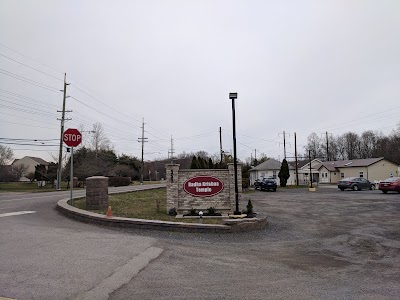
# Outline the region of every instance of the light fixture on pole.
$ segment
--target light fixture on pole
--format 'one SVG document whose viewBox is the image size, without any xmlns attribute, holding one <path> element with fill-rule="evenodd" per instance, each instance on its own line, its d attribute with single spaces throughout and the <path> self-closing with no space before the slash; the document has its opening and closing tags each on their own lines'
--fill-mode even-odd
<svg viewBox="0 0 400 300">
<path fill-rule="evenodd" d="M 235 110 L 235 99 L 237 99 L 237 93 L 229 93 L 229 97 L 232 101 L 232 108 L 233 128 L 233 138 L 234 158 L 234 169 L 235 189 L 235 209 L 234 214 L 236 215 L 240 215 L 241 213 L 239 210 L 239 198 L 238 188 L 237 167 L 237 162 L 236 141 L 236 131 Z"/>
</svg>

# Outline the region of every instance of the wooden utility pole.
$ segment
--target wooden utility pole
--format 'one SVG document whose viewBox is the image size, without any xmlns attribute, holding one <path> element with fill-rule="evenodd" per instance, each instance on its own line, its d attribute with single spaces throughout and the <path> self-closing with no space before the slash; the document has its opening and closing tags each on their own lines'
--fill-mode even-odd
<svg viewBox="0 0 400 300">
<path fill-rule="evenodd" d="M 328 162 L 330 160 L 329 153 L 329 146 L 328 137 L 328 133 L 326 130 L 326 144 L 327 158 Z"/>
<path fill-rule="evenodd" d="M 173 157 L 175 152 L 174 150 L 173 143 L 173 139 L 171 134 L 171 148 L 168 152 L 168 157 L 171 158 L 171 165 L 173 162 Z"/>
<path fill-rule="evenodd" d="M 223 160 L 223 156 L 222 143 L 222 129 L 223 128 L 219 127 L 219 131 L 220 143 L 220 162 L 221 164 Z"/>
<path fill-rule="evenodd" d="M 283 131 L 283 135 L 284 149 L 284 159 L 286 159 L 286 135 L 285 131 Z M 290 133 L 289 136 L 290 138 Z M 278 135 L 279 137 L 279 134 Z"/>
<path fill-rule="evenodd" d="M 145 123 L 144 122 L 144 117 L 142 120 L 142 137 L 140 138 L 138 138 L 138 142 L 141 142 L 142 146 L 141 153 L 141 169 L 140 180 L 141 184 L 143 184 L 143 180 L 144 162 L 144 143 L 147 142 L 147 138 L 144 137 L 144 127 Z"/>
<path fill-rule="evenodd" d="M 66 90 L 68 83 L 66 83 L 66 72 L 64 75 L 64 87 L 62 91 L 63 91 L 63 102 L 62 111 L 56 111 L 62 113 L 62 115 L 61 119 L 57 119 L 61 121 L 60 139 L 59 154 L 58 164 L 57 175 L 57 184 L 56 189 L 59 190 L 61 189 L 61 182 L 62 162 L 62 156 L 63 142 L 64 124 L 66 119 L 65 118 L 65 114 L 66 98 L 67 98 L 66 94 Z"/>
<path fill-rule="evenodd" d="M 298 168 L 297 151 L 297 143 L 296 132 L 294 133 L 295 149 L 295 164 L 296 180 L 296 185 L 299 186 Z"/>
</svg>

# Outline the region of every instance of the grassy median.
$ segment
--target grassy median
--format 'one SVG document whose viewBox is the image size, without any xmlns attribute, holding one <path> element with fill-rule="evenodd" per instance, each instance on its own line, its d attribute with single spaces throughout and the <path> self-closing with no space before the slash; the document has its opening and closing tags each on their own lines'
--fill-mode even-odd
<svg viewBox="0 0 400 300">
<path fill-rule="evenodd" d="M 113 216 L 122 217 L 144 219 L 167 221 L 194 223 L 199 223 L 200 219 L 177 219 L 173 216 L 169 216 L 166 211 L 166 191 L 165 187 L 160 189 L 157 189 L 133 192 L 109 195 L 109 204 L 112 208 Z M 86 209 L 86 202 L 85 198 L 74 200 L 74 206 L 81 209 Z M 222 224 L 222 219 L 203 219 L 203 224 Z M 95 210 L 94 212 L 101 214 L 106 214 L 106 210 Z M 159 208 L 157 210 L 157 203 L 159 204 Z"/>
</svg>

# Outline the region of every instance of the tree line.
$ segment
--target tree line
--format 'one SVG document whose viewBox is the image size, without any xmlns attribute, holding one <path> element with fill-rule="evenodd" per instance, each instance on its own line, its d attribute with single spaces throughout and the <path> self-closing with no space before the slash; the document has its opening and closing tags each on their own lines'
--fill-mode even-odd
<svg viewBox="0 0 400 300">
<path fill-rule="evenodd" d="M 398 128 L 387 135 L 385 135 L 381 132 L 371 131 L 372 130 L 365 131 L 360 134 L 353 132 L 349 132 L 336 136 L 328 135 L 328 143 L 326 142 L 326 138 L 321 138 L 314 132 L 308 136 L 307 144 L 304 148 L 305 152 L 303 155 L 304 158 L 308 158 L 309 150 L 311 154 L 311 158 L 320 158 L 333 161 L 334 160 L 343 160 L 362 159 L 380 157 L 384 157 L 387 159 L 396 163 L 400 163 L 400 122 Z"/>
</svg>

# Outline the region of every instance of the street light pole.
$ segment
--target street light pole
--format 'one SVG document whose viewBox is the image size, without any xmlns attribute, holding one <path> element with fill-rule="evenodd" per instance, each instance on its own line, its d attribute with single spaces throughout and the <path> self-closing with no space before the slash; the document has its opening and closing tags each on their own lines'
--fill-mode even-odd
<svg viewBox="0 0 400 300">
<path fill-rule="evenodd" d="M 229 93 L 229 97 L 232 101 L 232 108 L 233 128 L 233 137 L 234 167 L 235 190 L 235 209 L 234 214 L 236 215 L 240 215 L 241 213 L 239 210 L 239 198 L 238 188 L 237 167 L 237 162 L 236 141 L 236 130 L 235 109 L 235 99 L 237 99 L 237 93 Z"/>
</svg>

